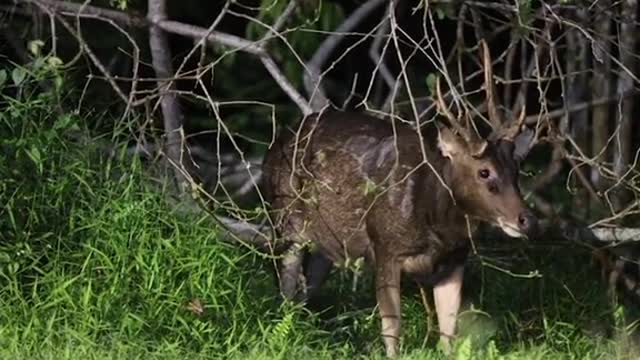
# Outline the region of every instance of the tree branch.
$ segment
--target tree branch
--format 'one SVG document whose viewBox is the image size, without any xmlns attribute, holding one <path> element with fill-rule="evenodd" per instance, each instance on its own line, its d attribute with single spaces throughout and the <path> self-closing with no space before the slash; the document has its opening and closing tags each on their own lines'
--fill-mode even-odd
<svg viewBox="0 0 640 360">
<path fill-rule="evenodd" d="M 344 33 L 349 32 L 359 24 L 375 9 L 385 2 L 385 0 L 368 0 L 348 17 L 335 31 L 335 32 L 325 39 L 306 66 L 308 70 L 304 75 L 304 84 L 307 92 L 311 99 L 311 108 L 315 111 L 319 111 L 330 103 L 321 85 L 322 68 L 331 54 L 335 49 L 344 37 Z"/>
<path fill-rule="evenodd" d="M 561 117 L 572 113 L 582 111 L 594 107 L 599 106 L 620 100 L 622 98 L 626 98 L 638 94 L 638 90 L 632 89 L 624 93 L 609 97 L 605 97 L 595 100 L 578 103 L 573 106 L 566 108 L 562 108 L 545 113 L 541 113 L 527 116 L 525 119 L 525 124 L 530 125 L 538 124 L 537 123 L 539 119 L 547 119 L 549 120 Z"/>
<path fill-rule="evenodd" d="M 121 11 L 113 10 L 95 6 L 62 1 L 58 0 L 14 0 L 16 3 L 39 4 L 44 6 L 57 13 L 67 16 L 76 16 L 80 14 L 84 14 L 104 17 L 109 18 L 124 25 L 136 27 L 144 27 L 149 26 L 148 20 L 136 13 L 128 14 Z"/>
<path fill-rule="evenodd" d="M 167 32 L 196 39 L 206 38 L 207 41 L 214 44 L 218 44 L 231 47 L 231 48 L 252 54 L 260 56 L 265 53 L 264 49 L 256 43 L 237 36 L 216 31 L 209 31 L 206 29 L 201 27 L 170 20 L 164 20 L 153 21 L 150 22 Z"/>
<path fill-rule="evenodd" d="M 390 94 L 392 92 L 395 86 L 396 80 L 387 66 L 384 60 L 384 55 L 390 42 L 388 35 L 390 31 L 390 20 L 388 17 L 388 12 L 386 12 L 383 20 L 383 24 L 376 30 L 374 41 L 373 41 L 368 53 L 370 58 L 376 65 L 373 74 L 370 86 L 372 86 L 375 78 L 375 74 L 379 71 L 382 78 L 389 89 Z M 388 38 L 383 49 L 381 49 L 384 38 Z M 384 105 L 386 106 L 386 101 Z"/>
<path fill-rule="evenodd" d="M 149 43 L 152 60 L 152 65 L 158 79 L 159 96 L 163 116 L 164 130 L 167 136 L 166 155 L 180 168 L 190 163 L 190 159 L 185 161 L 184 157 L 186 144 L 182 135 L 183 123 L 183 116 L 177 96 L 174 91 L 176 87 L 174 82 L 167 80 L 173 78 L 174 74 L 171 58 L 171 54 L 167 36 L 159 26 L 150 26 L 149 31 Z M 147 17 L 152 24 L 159 24 L 167 19 L 165 0 L 149 0 Z M 187 180 L 178 169 L 174 169 L 175 179 L 178 183 L 178 188 L 181 193 L 186 190 Z M 187 168 L 186 173 L 193 174 Z"/>
<path fill-rule="evenodd" d="M 136 14 L 129 14 L 122 12 L 89 5 L 78 4 L 56 0 L 13 0 L 18 3 L 27 4 L 37 4 L 65 16 L 81 18 L 85 15 L 98 16 L 111 19 L 120 23 L 136 27 L 149 27 L 153 25 L 166 32 L 196 39 L 205 38 L 209 43 L 224 45 L 259 57 L 265 67 L 280 87 L 300 109 L 304 115 L 313 112 L 306 100 L 287 79 L 268 53 L 260 43 L 253 42 L 237 36 L 217 31 L 210 31 L 204 28 L 161 18 L 143 18 Z"/>
</svg>

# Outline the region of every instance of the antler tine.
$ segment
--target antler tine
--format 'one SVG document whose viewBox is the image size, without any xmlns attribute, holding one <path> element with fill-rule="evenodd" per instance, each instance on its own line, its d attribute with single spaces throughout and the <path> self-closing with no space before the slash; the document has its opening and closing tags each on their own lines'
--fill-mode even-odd
<svg viewBox="0 0 640 360">
<path fill-rule="evenodd" d="M 493 79 L 492 62 L 488 45 L 484 39 L 480 40 L 480 42 L 483 54 L 484 80 L 485 84 L 484 84 L 486 95 L 486 101 L 489 115 L 489 119 L 493 128 L 498 129 L 503 123 L 503 118 L 496 102 L 495 92 L 495 85 Z"/>
<path fill-rule="evenodd" d="M 455 129 L 458 133 L 462 135 L 464 139 L 468 141 L 470 138 L 468 131 L 461 125 L 459 121 L 448 108 L 442 96 L 440 81 L 439 75 L 436 80 L 436 105 L 439 111 L 444 114 L 447 118 L 449 122 Z"/>
<path fill-rule="evenodd" d="M 518 127 L 522 127 L 523 126 L 525 122 L 527 117 L 526 114 L 526 104 L 522 104 L 524 105 L 521 108 L 521 109 L 520 113 L 518 117 L 517 124 Z"/>
<path fill-rule="evenodd" d="M 513 119 L 507 123 L 505 123 L 500 127 L 495 129 L 489 136 L 489 140 L 494 141 L 501 139 L 507 140 L 513 142 L 518 136 L 526 127 L 526 105 L 523 105 L 517 119 Z"/>
<path fill-rule="evenodd" d="M 515 141 L 516 137 L 520 134 L 523 129 L 526 118 L 526 107 L 523 103 L 517 118 L 511 116 L 509 120 L 505 120 L 502 113 L 498 108 L 495 95 L 495 85 L 493 81 L 492 63 L 489 48 L 486 41 L 483 38 L 480 42 L 483 54 L 482 54 L 484 70 L 486 99 L 490 122 L 493 128 L 492 132 L 488 138 L 491 141 L 502 139 L 510 141 Z"/>
<path fill-rule="evenodd" d="M 523 105 L 517 119 L 513 119 L 510 123 L 506 124 L 502 127 L 500 131 L 497 135 L 506 140 L 514 141 L 515 139 L 524 127 L 526 119 L 526 105 Z"/>
</svg>

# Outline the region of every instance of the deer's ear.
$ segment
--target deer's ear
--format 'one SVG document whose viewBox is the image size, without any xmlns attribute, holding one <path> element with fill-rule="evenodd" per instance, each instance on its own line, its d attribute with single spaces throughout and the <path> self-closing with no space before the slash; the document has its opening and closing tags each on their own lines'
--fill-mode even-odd
<svg viewBox="0 0 640 360">
<path fill-rule="evenodd" d="M 444 127 L 439 129 L 438 140 L 438 146 L 443 156 L 451 159 L 461 153 L 466 149 L 466 145 L 463 140 L 457 135 L 452 132 L 449 128 Z"/>
</svg>

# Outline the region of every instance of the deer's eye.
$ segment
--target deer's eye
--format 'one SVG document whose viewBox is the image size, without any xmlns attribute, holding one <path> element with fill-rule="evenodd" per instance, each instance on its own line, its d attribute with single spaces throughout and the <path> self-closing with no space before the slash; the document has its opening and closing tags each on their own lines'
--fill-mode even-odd
<svg viewBox="0 0 640 360">
<path fill-rule="evenodd" d="M 487 169 L 482 169 L 478 171 L 478 176 L 483 179 L 486 179 L 490 177 L 490 171 Z"/>
</svg>

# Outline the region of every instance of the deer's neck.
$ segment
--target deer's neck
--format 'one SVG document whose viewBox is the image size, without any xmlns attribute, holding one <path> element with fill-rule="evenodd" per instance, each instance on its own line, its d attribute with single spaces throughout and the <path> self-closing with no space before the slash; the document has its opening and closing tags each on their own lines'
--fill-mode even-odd
<svg viewBox="0 0 640 360">
<path fill-rule="evenodd" d="M 459 201 L 455 201 L 456 187 L 456 182 L 454 178 L 453 169 L 450 161 L 437 153 L 438 158 L 431 162 L 431 168 L 427 165 L 426 169 L 424 190 L 425 188 L 423 203 L 428 204 L 429 208 L 426 212 L 427 222 L 434 227 L 441 228 L 445 231 L 451 231 L 468 233 L 470 231 L 474 231 L 478 223 L 474 220 L 466 217 L 464 212 L 461 207 Z"/>
</svg>

